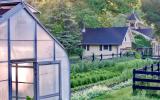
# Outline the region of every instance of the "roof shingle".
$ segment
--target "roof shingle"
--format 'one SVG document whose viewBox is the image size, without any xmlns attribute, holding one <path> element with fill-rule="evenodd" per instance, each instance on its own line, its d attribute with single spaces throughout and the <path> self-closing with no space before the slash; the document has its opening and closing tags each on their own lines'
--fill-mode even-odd
<svg viewBox="0 0 160 100">
<path fill-rule="evenodd" d="M 144 35 L 149 37 L 153 39 L 154 38 L 153 31 L 151 28 L 148 28 L 144 29 L 134 29 L 134 30 L 143 34 Z"/>
</svg>

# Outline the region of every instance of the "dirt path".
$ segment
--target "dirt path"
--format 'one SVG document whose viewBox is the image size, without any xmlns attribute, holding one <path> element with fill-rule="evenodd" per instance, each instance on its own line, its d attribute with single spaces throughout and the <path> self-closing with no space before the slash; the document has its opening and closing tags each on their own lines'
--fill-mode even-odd
<svg viewBox="0 0 160 100">
<path fill-rule="evenodd" d="M 88 100 L 95 97 L 100 95 L 104 93 L 104 92 L 108 92 L 119 89 L 124 87 L 129 86 L 132 84 L 132 80 L 130 79 L 124 82 L 122 82 L 118 84 L 112 85 L 114 86 L 109 87 L 105 85 L 98 85 L 87 88 L 76 92 L 72 94 L 72 100 Z"/>
</svg>

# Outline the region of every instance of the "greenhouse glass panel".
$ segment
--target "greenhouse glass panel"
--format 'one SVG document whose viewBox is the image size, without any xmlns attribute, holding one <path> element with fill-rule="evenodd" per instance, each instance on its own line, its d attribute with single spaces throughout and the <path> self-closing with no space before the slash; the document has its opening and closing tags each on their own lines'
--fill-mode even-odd
<svg viewBox="0 0 160 100">
<path fill-rule="evenodd" d="M 11 58 L 12 60 L 19 59 L 25 59 L 34 58 L 34 42 L 30 41 L 11 41 Z"/>
<path fill-rule="evenodd" d="M 54 56 L 53 51 L 54 53 L 54 41 L 48 33 L 42 28 L 38 25 L 37 26 L 37 55 L 38 61 L 53 61 Z M 44 49 L 41 49 L 42 48 Z"/>
<path fill-rule="evenodd" d="M 59 93 L 59 80 L 60 82 L 59 77 L 60 77 L 59 74 L 59 66 L 58 64 L 55 64 L 51 65 L 40 65 L 39 68 L 39 83 L 40 95 L 41 97 L 49 95 L 53 95 Z"/>
<path fill-rule="evenodd" d="M 4 82 L 0 82 L 0 100 L 8 100 L 8 81 L 2 81 Z"/>
<path fill-rule="evenodd" d="M 8 63 L 0 63 L 0 100 L 8 100 Z"/>
<path fill-rule="evenodd" d="M 62 85 L 62 91 L 63 89 L 62 94 L 62 99 L 69 98 L 70 94 L 68 90 L 69 90 L 70 86 L 70 84 L 69 79 L 70 81 L 69 76 L 70 78 L 69 73 L 70 75 L 69 69 L 70 71 L 69 66 L 69 61 L 67 57 L 66 53 L 62 47 L 56 43 L 55 46 L 55 48 L 56 60 L 60 60 L 61 62 L 62 68 L 61 66 L 61 71 Z"/>
<path fill-rule="evenodd" d="M 4 40 L 0 40 L 0 62 L 3 61 L 8 61 L 8 51 L 7 53 L 8 49 L 8 41 Z"/>
<path fill-rule="evenodd" d="M 8 25 L 7 22 L 3 22 L 5 23 L 0 23 L 0 62 L 3 61 L 8 61 L 8 51 L 7 53 L 8 49 L 8 33 L 7 29 L 8 31 L 7 26 Z"/>
<path fill-rule="evenodd" d="M 25 10 L 21 10 L 17 13 L 12 17 L 11 16 L 10 22 L 12 26 L 11 29 L 11 40 L 34 40 L 35 26 L 35 21 L 31 18 Z"/>
<path fill-rule="evenodd" d="M 0 23 L 0 40 L 7 40 L 8 38 L 8 32 L 7 29 L 8 31 L 7 24 L 8 26 L 7 22 L 2 22 L 4 23 Z"/>
</svg>

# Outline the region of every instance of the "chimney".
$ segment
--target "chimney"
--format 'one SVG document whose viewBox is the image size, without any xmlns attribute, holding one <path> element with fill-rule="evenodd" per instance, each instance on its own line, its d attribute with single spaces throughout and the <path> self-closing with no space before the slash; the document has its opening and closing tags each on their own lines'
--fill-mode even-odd
<svg viewBox="0 0 160 100">
<path fill-rule="evenodd" d="M 82 29 L 82 33 L 85 33 L 86 31 L 85 27 Z"/>
<path fill-rule="evenodd" d="M 83 33 L 87 32 L 86 31 L 85 25 L 83 20 L 81 20 L 80 25 L 82 34 Z"/>
</svg>

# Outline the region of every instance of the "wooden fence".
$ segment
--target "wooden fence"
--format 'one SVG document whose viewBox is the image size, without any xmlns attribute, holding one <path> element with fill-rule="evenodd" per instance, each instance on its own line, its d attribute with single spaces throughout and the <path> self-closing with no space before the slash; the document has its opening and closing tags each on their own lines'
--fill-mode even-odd
<svg viewBox="0 0 160 100">
<path fill-rule="evenodd" d="M 145 66 L 145 67 L 141 69 L 136 69 L 138 70 L 134 69 L 133 72 L 133 86 L 132 84 L 133 91 L 135 94 L 135 90 L 138 89 L 143 90 L 141 89 L 148 90 L 160 90 L 160 85 L 159 87 L 157 86 L 152 86 L 152 83 L 160 83 L 160 63 L 156 63 L 158 64 L 153 64 L 150 66 Z"/>
<path fill-rule="evenodd" d="M 92 60 L 93 61 L 98 60 L 102 61 L 100 60 L 112 59 L 118 57 L 122 57 L 126 56 L 127 57 L 131 56 L 135 57 L 135 53 L 129 53 L 123 54 L 121 53 L 117 54 L 111 53 L 113 54 L 103 55 L 104 54 L 98 55 L 92 54 L 92 56 L 82 56 L 81 54 L 80 59 L 82 60 L 86 60 L 84 59 L 88 60 Z"/>
</svg>

